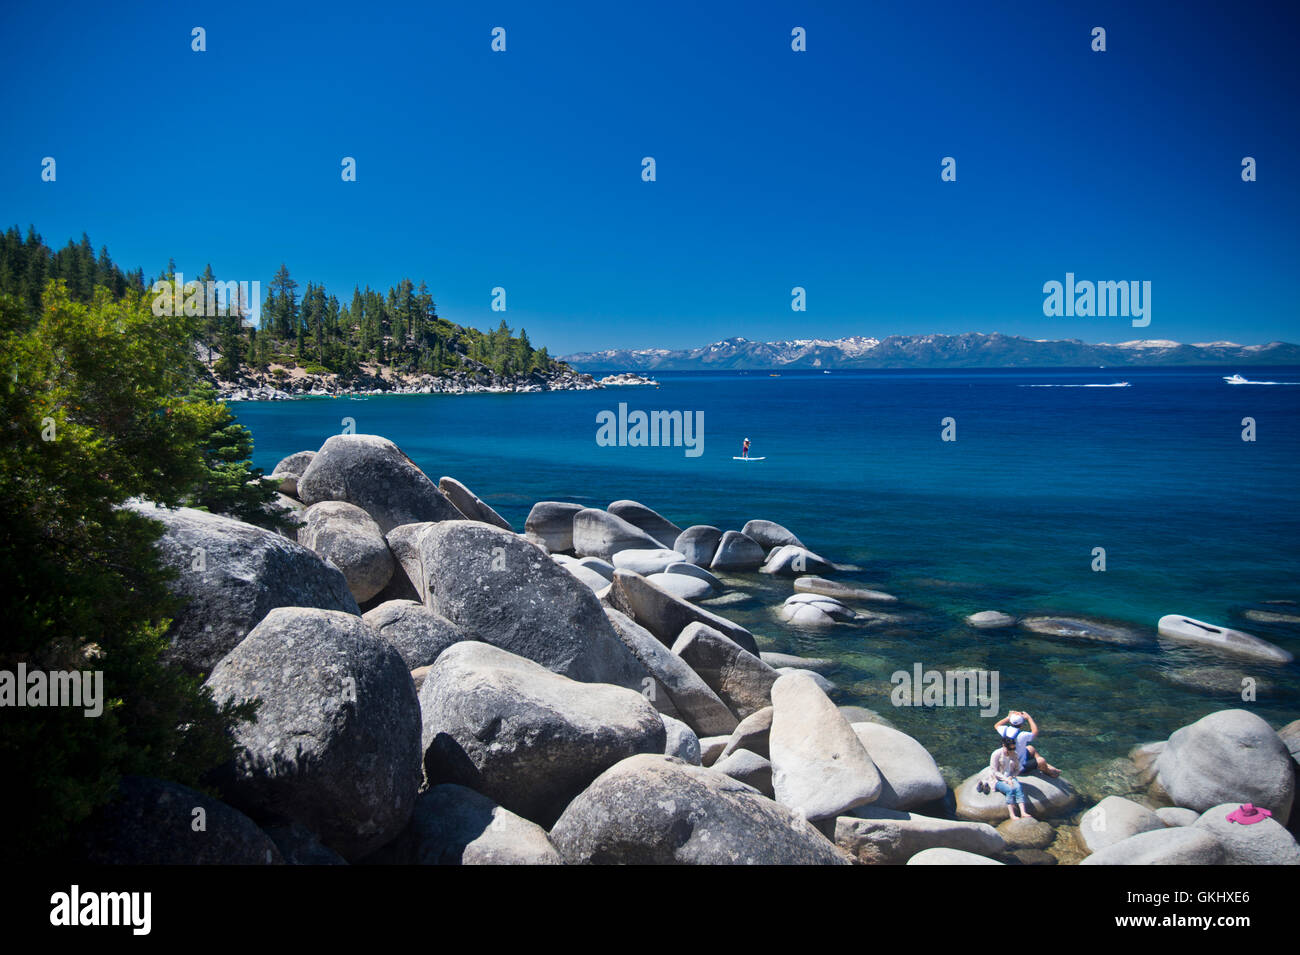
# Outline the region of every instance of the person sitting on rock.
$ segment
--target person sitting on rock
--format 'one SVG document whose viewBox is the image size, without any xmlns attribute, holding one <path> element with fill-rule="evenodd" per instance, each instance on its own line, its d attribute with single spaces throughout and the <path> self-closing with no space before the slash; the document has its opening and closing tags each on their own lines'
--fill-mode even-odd
<svg viewBox="0 0 1300 955">
<path fill-rule="evenodd" d="M 1009 818 L 1031 818 L 1026 809 L 1026 798 L 1018 778 L 1020 770 L 1020 760 L 1014 738 L 1004 737 L 1001 746 L 991 754 L 989 768 L 997 791 L 1005 795 Z"/>
<path fill-rule="evenodd" d="M 1036 770 L 1049 777 L 1056 777 L 1060 775 L 1060 770 L 1049 763 L 1031 743 L 1038 736 L 1038 727 L 1032 716 L 1026 712 L 1013 710 L 996 723 L 994 727 L 1004 739 L 1010 739 L 1014 742 L 1020 761 L 1019 771 L 1022 775 Z M 1024 728 L 1027 721 L 1029 728 Z"/>
</svg>

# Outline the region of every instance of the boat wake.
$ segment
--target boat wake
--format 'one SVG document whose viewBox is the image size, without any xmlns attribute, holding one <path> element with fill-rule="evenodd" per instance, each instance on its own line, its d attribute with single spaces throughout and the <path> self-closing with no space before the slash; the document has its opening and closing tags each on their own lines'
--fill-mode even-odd
<svg viewBox="0 0 1300 955">
<path fill-rule="evenodd" d="M 1101 383 L 1079 384 L 1024 384 L 1018 385 L 1018 387 L 1041 388 L 1124 388 L 1131 387 L 1130 382 L 1117 382 L 1105 384 Z"/>
</svg>

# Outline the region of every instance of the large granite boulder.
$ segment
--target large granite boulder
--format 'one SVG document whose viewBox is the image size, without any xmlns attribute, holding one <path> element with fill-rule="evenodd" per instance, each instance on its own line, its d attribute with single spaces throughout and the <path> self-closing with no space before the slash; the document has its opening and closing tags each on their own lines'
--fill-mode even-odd
<svg viewBox="0 0 1300 955">
<path fill-rule="evenodd" d="M 1076 806 L 1079 800 L 1078 794 L 1063 776 L 1051 778 L 1035 773 L 1018 777 L 1026 799 L 1026 810 L 1037 819 L 1055 818 L 1065 815 Z M 1005 795 L 994 790 L 984 795 L 977 791 L 977 783 L 988 773 L 986 768 L 964 780 L 954 792 L 958 819 L 996 823 L 1008 817 Z"/>
<path fill-rule="evenodd" d="M 671 651 L 681 658 L 699 675 L 738 718 L 742 719 L 770 704 L 771 688 L 779 677 L 774 669 L 721 633 L 701 623 L 692 623 L 684 628 Z"/>
<path fill-rule="evenodd" d="M 334 611 L 282 607 L 271 611 L 217 666 L 206 684 L 217 702 L 260 699 L 255 722 L 239 724 L 235 733 L 237 756 L 219 775 L 219 781 L 232 804 L 255 816 L 276 816 L 298 821 L 320 836 L 322 842 L 350 861 L 370 853 L 396 836 L 408 821 L 420 783 L 420 711 L 409 672 L 398 652 L 376 637 L 359 617 Z"/>
<path fill-rule="evenodd" d="M 647 673 L 614 633 L 594 592 L 537 547 L 514 534 L 479 522 L 447 521 L 426 529 L 418 541 L 428 596 L 426 605 L 458 626 L 469 640 L 482 641 L 535 661 L 557 673 L 585 682 L 604 682 L 640 690 Z"/>
<path fill-rule="evenodd" d="M 397 526 L 386 533 L 385 539 L 396 564 L 391 582 L 375 599 L 379 602 L 401 599 L 423 602 L 427 601 L 427 583 L 419 547 L 419 539 L 428 528 L 434 526 L 434 522 L 417 522 Z"/>
<path fill-rule="evenodd" d="M 564 860 L 571 864 L 849 864 L 850 860 L 812 826 L 789 809 L 761 795 L 751 787 L 714 770 L 689 765 L 667 756 L 640 755 L 625 759 L 605 772 L 571 803 L 549 833 Z"/>
<path fill-rule="evenodd" d="M 678 758 L 689 764 L 701 765 L 701 751 L 699 737 L 686 723 L 661 712 L 660 715 L 665 727 L 666 735 L 664 754 Z"/>
<path fill-rule="evenodd" d="M 611 503 L 607 509 L 608 513 L 618 517 L 643 531 L 660 543 L 663 548 L 671 550 L 682 529 L 653 510 L 637 502 L 628 500 L 622 500 Z"/>
<path fill-rule="evenodd" d="M 712 570 L 725 570 L 742 571 L 757 570 L 764 562 L 767 553 L 757 542 L 740 532 L 732 530 L 725 532 L 722 536 L 710 565 Z"/>
<path fill-rule="evenodd" d="M 511 525 L 498 513 L 483 501 L 461 482 L 449 476 L 441 476 L 437 487 L 466 519 L 494 525 L 508 531 L 513 531 Z"/>
<path fill-rule="evenodd" d="M 746 749 L 737 749 L 716 759 L 712 764 L 713 769 L 754 788 L 769 798 L 775 797 L 772 779 L 772 765 L 768 759 Z"/>
<path fill-rule="evenodd" d="M 655 637 L 624 614 L 611 608 L 606 608 L 605 612 L 615 632 L 654 680 L 654 703 L 658 709 L 663 696 L 668 698 L 676 715 L 702 737 L 715 736 L 730 732 L 737 726 L 737 719 L 727 706 L 689 664 L 666 647 Z"/>
<path fill-rule="evenodd" d="M 1112 795 L 1106 797 L 1084 814 L 1079 823 L 1079 837 L 1089 852 L 1095 852 L 1139 833 L 1166 828 L 1166 824 L 1154 811 L 1120 796 Z"/>
<path fill-rule="evenodd" d="M 343 501 L 322 501 L 307 508 L 298 531 L 298 542 L 332 563 L 343 572 L 350 591 L 358 604 L 364 603 L 381 592 L 388 584 L 394 572 L 396 563 L 378 526 L 363 509 Z"/>
<path fill-rule="evenodd" d="M 771 689 L 773 712 L 769 741 L 775 796 L 778 801 L 800 812 L 811 821 L 843 815 L 855 807 L 873 802 L 880 794 L 882 786 L 881 776 L 853 728 L 814 681 L 804 674 L 787 674 L 777 679 Z"/>
<path fill-rule="evenodd" d="M 464 786 L 445 783 L 432 786 L 419 796 L 408 826 L 395 840 L 365 861 L 378 864 L 417 865 L 558 865 L 563 863 L 544 829 L 495 803 L 492 799 Z"/>
<path fill-rule="evenodd" d="M 1300 865 L 1300 846 L 1293 835 L 1275 817 L 1247 825 L 1228 820 L 1228 816 L 1241 807 L 1237 802 L 1211 807 L 1190 828 L 1210 833 L 1222 846 L 1224 853 L 1223 863 L 1231 865 Z"/>
<path fill-rule="evenodd" d="M 466 641 L 444 651 L 430 670 L 420 691 L 425 774 L 429 783 L 454 782 L 487 795 L 504 807 L 543 826 L 550 826 L 568 803 L 605 769 L 636 753 L 664 753 L 666 729 L 658 713 L 638 692 L 607 684 L 580 683 L 553 672 L 536 662 L 484 643 Z"/>
<path fill-rule="evenodd" d="M 749 715 L 736 726 L 721 756 L 725 757 L 740 749 L 746 749 L 766 759 L 770 756 L 770 734 L 774 709 L 769 705 Z"/>
<path fill-rule="evenodd" d="M 1269 809 L 1284 825 L 1290 816 L 1294 795 L 1296 773 L 1289 751 L 1273 728 L 1257 714 L 1240 708 L 1215 712 L 1173 733 L 1156 759 L 1157 781 L 1175 804 L 1201 812 L 1226 802 L 1251 803 Z"/>
<path fill-rule="evenodd" d="M 432 664 L 441 652 L 453 644 L 467 639 L 462 630 L 449 620 L 414 600 L 391 600 L 378 605 L 363 615 L 363 620 L 380 637 L 400 654 L 408 669 L 412 670 Z"/>
<path fill-rule="evenodd" d="M 124 776 L 112 801 L 96 810 L 77 830 L 72 841 L 80 860 L 92 865 L 251 865 L 282 864 L 284 860 L 277 846 L 249 817 L 214 798 L 177 783 L 138 776 Z"/>
<path fill-rule="evenodd" d="M 755 519 L 747 522 L 742 529 L 741 533 L 753 540 L 765 551 L 785 546 L 804 547 L 803 543 L 793 533 L 783 526 L 771 521 Z"/>
<path fill-rule="evenodd" d="M 664 572 L 653 574 L 645 578 L 650 584 L 682 600 L 689 601 L 697 601 L 707 598 L 713 594 L 714 588 L 704 580 L 691 575 Z"/>
<path fill-rule="evenodd" d="M 635 573 L 616 569 L 609 598 L 610 604 L 633 619 L 652 633 L 667 645 L 672 645 L 684 629 L 692 623 L 699 623 L 721 633 L 754 656 L 759 652 L 756 640 L 746 628 L 667 592 Z"/>
<path fill-rule="evenodd" d="M 660 549 L 661 545 L 656 539 L 619 517 L 599 509 L 588 508 L 580 511 L 573 517 L 573 550 L 580 557 L 593 556 L 608 560 L 620 551 L 631 549 Z"/>
<path fill-rule="evenodd" d="M 921 806 L 944 797 L 948 788 L 934 759 L 925 747 L 912 737 L 896 729 L 874 722 L 852 723 L 853 729 L 881 776 L 881 791 L 873 805 L 888 809 L 905 810 Z"/>
<path fill-rule="evenodd" d="M 878 865 L 902 865 L 922 851 L 937 848 L 958 850 L 983 856 L 999 855 L 1005 848 L 1005 842 L 993 827 L 984 823 L 942 819 L 872 805 L 856 808 L 852 815 L 840 816 L 835 820 L 835 842 L 862 863 Z"/>
<path fill-rule="evenodd" d="M 544 501 L 535 503 L 525 521 L 525 537 L 551 553 L 567 552 L 573 550 L 573 528 L 574 516 L 584 509 L 582 505 L 568 502 Z"/>
<path fill-rule="evenodd" d="M 207 673 L 275 607 L 311 607 L 360 614 L 343 573 L 307 548 L 261 528 L 207 512 L 186 508 L 168 509 L 144 502 L 131 502 L 130 509 L 162 523 L 165 529 L 157 545 L 164 563 L 178 572 L 170 586 L 187 603 L 174 615 L 168 634 L 172 643 L 163 658 L 194 674 Z"/>
<path fill-rule="evenodd" d="M 1225 862 L 1224 848 L 1212 833 L 1192 826 L 1145 831 L 1114 843 L 1091 854 L 1081 861 L 1080 865 L 1219 865 Z"/>
<path fill-rule="evenodd" d="M 293 497 L 297 497 L 297 482 L 316 455 L 316 451 L 301 451 L 288 456 L 276 464 L 269 478 L 272 482 L 277 482 L 280 493 Z"/>
<path fill-rule="evenodd" d="M 944 866 L 961 865 L 1005 865 L 1003 863 L 985 856 L 959 849 L 943 848 L 936 847 L 922 850 L 907 861 L 906 865 L 940 865 Z"/>
<path fill-rule="evenodd" d="M 612 556 L 612 566 L 617 569 L 629 570 L 646 577 L 664 572 L 668 566 L 684 561 L 683 555 L 673 550 L 660 548 L 650 549 L 630 549 L 617 552 Z"/>
<path fill-rule="evenodd" d="M 708 525 L 694 525 L 684 530 L 673 543 L 671 549 L 685 555 L 686 561 L 694 565 L 703 567 L 711 564 L 722 536 L 722 531 L 718 528 Z"/>
<path fill-rule="evenodd" d="M 346 501 L 366 511 L 385 533 L 401 524 L 461 519 L 461 515 L 430 479 L 392 442 L 377 435 L 345 434 L 328 438 L 298 481 L 298 497 L 308 505 L 329 500 Z"/>
</svg>

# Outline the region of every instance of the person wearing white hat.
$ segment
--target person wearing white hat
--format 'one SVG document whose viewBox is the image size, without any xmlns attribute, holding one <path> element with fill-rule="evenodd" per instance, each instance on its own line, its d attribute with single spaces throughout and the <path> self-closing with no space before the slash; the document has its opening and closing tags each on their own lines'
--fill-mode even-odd
<svg viewBox="0 0 1300 955">
<path fill-rule="evenodd" d="M 1005 740 L 1013 740 L 1020 760 L 1020 774 L 1032 772 L 1036 770 L 1049 777 L 1060 776 L 1060 770 L 1049 763 L 1032 744 L 1039 732 L 1038 726 L 1031 715 L 1024 711 L 1010 710 L 1008 715 L 997 722 L 994 727 Z"/>
<path fill-rule="evenodd" d="M 750 443 L 750 439 L 746 437 L 743 442 L 741 452 L 742 450 L 742 457 L 748 458 L 749 454 Z"/>
</svg>

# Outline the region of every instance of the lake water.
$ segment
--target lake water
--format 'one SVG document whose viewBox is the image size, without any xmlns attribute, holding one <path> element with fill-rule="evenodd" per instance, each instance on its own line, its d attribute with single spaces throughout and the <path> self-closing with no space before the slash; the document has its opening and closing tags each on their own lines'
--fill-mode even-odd
<svg viewBox="0 0 1300 955">
<path fill-rule="evenodd" d="M 991 722 L 972 708 L 895 708 L 890 675 L 900 670 L 978 668 L 998 671 L 1001 706 L 1031 711 L 1040 724 L 1042 753 L 1074 779 L 1099 781 L 1107 761 L 1219 708 L 1251 707 L 1277 727 L 1300 716 L 1300 663 L 1278 667 L 1156 641 L 1155 620 L 1172 612 L 1246 630 L 1300 655 L 1300 627 L 1247 620 L 1250 607 L 1299 614 L 1300 607 L 1264 602 L 1300 600 L 1300 385 L 1227 385 L 1222 377 L 1241 370 L 1250 380 L 1300 382 L 1300 368 L 1003 371 L 659 374 L 660 386 L 522 395 L 382 396 L 231 405 L 256 438 L 255 464 L 269 471 L 282 456 L 318 446 L 352 417 L 356 431 L 390 437 L 435 480 L 445 474 L 461 479 L 519 529 L 537 500 L 566 500 L 599 507 L 627 497 L 651 506 L 682 527 L 699 522 L 737 530 L 750 518 L 772 519 L 792 529 L 814 552 L 857 569 L 828 576 L 889 591 L 907 604 L 904 623 L 803 632 L 777 621 L 771 610 L 793 592 L 790 580 L 738 574 L 729 605 L 712 608 L 752 628 L 763 647 L 835 659 L 836 702 L 870 706 L 925 744 L 953 778 L 976 771 L 996 743 Z M 603 447 L 596 444 L 597 414 L 628 409 L 703 411 L 704 452 L 696 458 L 680 447 Z M 964 615 L 987 608 L 1025 615 L 1070 615 L 1128 624 L 1147 644 L 1123 647 L 1039 636 L 1019 630 L 975 631 L 963 624 Z M 732 461 L 746 436 L 762 463 Z M 1241 701 L 1242 677 L 1256 680 L 1256 701 Z M 942 418 L 955 418 L 956 441 L 941 441 Z M 1243 418 L 1255 420 L 1256 441 L 1242 441 Z M 1105 548 L 1106 570 L 1094 572 L 1094 548 Z M 1061 387 L 1121 383 L 1129 387 Z"/>
</svg>

